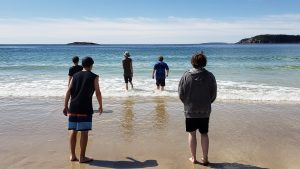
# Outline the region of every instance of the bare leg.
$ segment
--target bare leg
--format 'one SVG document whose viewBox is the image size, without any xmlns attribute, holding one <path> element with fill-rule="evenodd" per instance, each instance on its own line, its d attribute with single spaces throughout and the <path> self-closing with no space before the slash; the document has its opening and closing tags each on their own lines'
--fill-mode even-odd
<svg viewBox="0 0 300 169">
<path fill-rule="evenodd" d="M 189 135 L 188 140 L 192 156 L 189 160 L 193 163 L 196 163 L 197 162 L 196 157 L 197 140 L 196 135 L 196 131 L 192 132 L 189 132 Z"/>
<path fill-rule="evenodd" d="M 126 90 L 128 90 L 128 83 L 126 83 Z"/>
<path fill-rule="evenodd" d="M 161 91 L 164 91 L 164 86 L 161 86 Z"/>
<path fill-rule="evenodd" d="M 133 83 L 131 82 L 130 82 L 132 90 L 133 88 Z"/>
<path fill-rule="evenodd" d="M 86 157 L 85 152 L 86 154 L 86 149 L 88 141 L 88 131 L 82 131 L 81 134 L 80 147 L 81 149 L 79 162 L 82 163 L 88 162 L 93 160 L 93 159 Z"/>
<path fill-rule="evenodd" d="M 157 90 L 161 89 L 160 88 L 160 86 L 157 86 Z"/>
<path fill-rule="evenodd" d="M 69 139 L 71 153 L 70 157 L 70 161 L 78 161 L 78 157 L 77 159 L 75 151 L 76 147 L 77 135 L 77 131 L 72 130 L 70 133 L 71 133 L 70 136 L 70 141 Z"/>
<path fill-rule="evenodd" d="M 208 157 L 209 143 L 209 138 L 207 134 L 201 134 L 201 143 L 203 155 L 203 161 L 206 162 L 208 161 Z"/>
</svg>

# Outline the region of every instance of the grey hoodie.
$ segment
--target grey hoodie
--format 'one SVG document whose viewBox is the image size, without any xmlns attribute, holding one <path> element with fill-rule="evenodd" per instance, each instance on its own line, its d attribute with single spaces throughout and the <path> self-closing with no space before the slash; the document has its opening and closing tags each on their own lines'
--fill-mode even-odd
<svg viewBox="0 0 300 169">
<path fill-rule="evenodd" d="M 216 81 L 214 75 L 210 72 L 203 68 L 199 69 L 194 68 L 184 73 L 179 83 L 178 92 L 179 92 L 179 96 L 184 105 L 184 110 L 186 119 L 187 118 L 206 118 L 210 116 L 211 110 L 211 103 L 216 99 L 217 91 L 217 86 Z"/>
</svg>

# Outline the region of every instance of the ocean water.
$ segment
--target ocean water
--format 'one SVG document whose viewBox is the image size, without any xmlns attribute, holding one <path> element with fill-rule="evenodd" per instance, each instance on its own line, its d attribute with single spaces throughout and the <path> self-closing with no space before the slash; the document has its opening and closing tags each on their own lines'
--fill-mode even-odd
<svg viewBox="0 0 300 169">
<path fill-rule="evenodd" d="M 208 64 L 206 68 L 214 74 L 217 80 L 218 86 L 218 100 L 264 101 L 281 102 L 300 102 L 300 45 L 295 44 L 273 45 L 240 45 L 232 44 L 230 45 L 110 45 L 88 46 L 46 45 L 0 45 L 0 97 L 60 97 L 64 96 L 67 88 L 68 69 L 72 64 L 71 58 L 75 55 L 80 57 L 89 56 L 93 57 L 95 62 L 93 72 L 100 75 L 100 86 L 103 97 L 117 97 L 140 96 L 146 97 L 157 96 L 164 96 L 177 97 L 177 89 L 179 80 L 183 73 L 191 68 L 190 59 L 193 53 L 203 50 L 207 56 L 208 60 Z M 153 66 L 160 55 L 164 56 L 166 62 L 170 68 L 170 74 L 166 81 L 166 91 L 162 92 L 156 91 L 155 81 L 151 78 Z M 125 92 L 124 88 L 123 72 L 121 63 L 124 51 L 129 51 L 133 60 L 134 75 L 133 79 L 134 89 Z"/>
</svg>

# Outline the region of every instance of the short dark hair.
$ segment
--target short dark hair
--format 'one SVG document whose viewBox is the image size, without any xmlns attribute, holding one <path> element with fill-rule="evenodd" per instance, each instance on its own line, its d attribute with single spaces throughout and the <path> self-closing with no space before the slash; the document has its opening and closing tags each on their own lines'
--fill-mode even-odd
<svg viewBox="0 0 300 169">
<path fill-rule="evenodd" d="M 159 56 L 158 59 L 159 61 L 163 61 L 164 57 L 163 59 L 163 56 Z"/>
<path fill-rule="evenodd" d="M 78 63 L 79 61 L 79 57 L 78 56 L 74 56 L 72 59 L 73 63 Z"/>
<path fill-rule="evenodd" d="M 202 68 L 206 66 L 207 62 L 206 56 L 201 52 L 202 53 L 197 53 L 192 56 L 191 63 L 192 64 L 194 68 Z"/>
<path fill-rule="evenodd" d="M 92 66 L 94 63 L 93 59 L 91 57 L 87 56 L 88 57 L 84 57 L 82 60 L 82 65 L 84 68 Z"/>
</svg>

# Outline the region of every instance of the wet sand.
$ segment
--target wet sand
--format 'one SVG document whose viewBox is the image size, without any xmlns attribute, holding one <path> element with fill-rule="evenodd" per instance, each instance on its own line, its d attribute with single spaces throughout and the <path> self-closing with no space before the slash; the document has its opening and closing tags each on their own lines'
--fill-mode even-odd
<svg viewBox="0 0 300 169">
<path fill-rule="evenodd" d="M 184 124 L 183 106 L 178 99 L 162 97 L 144 98 L 127 98 L 104 98 L 104 112 L 101 116 L 94 114 L 93 129 L 90 133 L 90 138 L 87 150 L 87 154 L 96 160 L 89 164 L 79 164 L 75 162 L 69 162 L 68 132 L 66 128 L 67 118 L 62 115 L 63 98 L 0 98 L 1 103 L 0 144 L 0 168 L 7 169 L 80 169 L 113 168 L 153 168 L 170 169 L 201 168 L 224 168 L 229 169 L 248 168 L 259 169 L 263 168 L 294 169 L 299 168 L 300 146 L 300 104 L 271 103 L 219 102 L 213 103 L 213 111 L 211 116 L 209 133 L 210 141 L 209 157 L 211 162 L 211 166 L 205 167 L 191 164 L 188 160 L 190 156 Z M 201 157 L 200 141 L 198 142 L 197 158 Z"/>
</svg>

